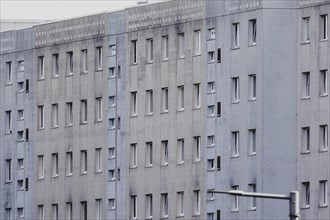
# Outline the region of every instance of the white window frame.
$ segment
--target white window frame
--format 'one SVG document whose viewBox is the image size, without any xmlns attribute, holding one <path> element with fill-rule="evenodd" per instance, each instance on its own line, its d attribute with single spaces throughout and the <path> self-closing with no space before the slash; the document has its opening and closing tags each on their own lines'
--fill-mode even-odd
<svg viewBox="0 0 330 220">
<path fill-rule="evenodd" d="M 178 111 L 184 111 L 185 107 L 184 89 L 184 86 L 182 85 L 177 87 L 178 94 L 177 98 L 178 96 L 178 102 L 177 107 L 178 105 Z"/>
<path fill-rule="evenodd" d="M 232 23 L 232 49 L 236 49 L 240 48 L 240 23 L 236 22 L 237 23 Z"/>
<path fill-rule="evenodd" d="M 209 105 L 207 108 L 207 113 L 208 117 L 215 117 L 215 105 Z"/>
<path fill-rule="evenodd" d="M 234 158 L 239 157 L 239 131 L 233 131 L 231 134 L 232 138 L 232 142 L 231 144 L 232 148 L 231 157 Z"/>
<path fill-rule="evenodd" d="M 72 206 L 72 202 L 66 202 L 66 220 L 72 220 L 73 218 Z"/>
<path fill-rule="evenodd" d="M 72 176 L 73 174 L 73 152 L 71 151 L 67 152 L 66 153 L 66 176 Z"/>
<path fill-rule="evenodd" d="M 201 161 L 201 137 L 199 136 L 195 136 L 194 139 L 194 144 L 193 159 L 194 157 L 193 161 L 195 162 L 197 162 Z"/>
<path fill-rule="evenodd" d="M 131 160 L 130 167 L 132 168 L 136 168 L 137 166 L 137 145 L 138 144 L 134 143 L 130 145 L 131 151 L 130 150 L 131 154 Z"/>
<path fill-rule="evenodd" d="M 309 99 L 311 96 L 311 77 L 310 72 L 303 72 L 302 75 L 302 98 L 305 99 Z"/>
<path fill-rule="evenodd" d="M 59 168 L 59 164 L 58 159 L 59 161 L 58 154 L 59 153 L 52 153 L 51 162 L 51 166 L 52 164 L 51 169 L 53 179 L 54 177 L 58 177 L 59 173 L 58 174 Z"/>
<path fill-rule="evenodd" d="M 101 46 L 99 46 L 95 48 L 95 68 L 96 66 L 95 70 L 97 71 L 101 71 L 103 68 L 103 47 Z"/>
<path fill-rule="evenodd" d="M 10 61 L 8 62 L 6 62 L 6 85 L 11 85 L 12 83 L 12 79 L 13 71 L 12 62 Z"/>
<path fill-rule="evenodd" d="M 177 210 L 177 217 L 183 217 L 184 215 L 184 193 L 183 191 L 181 192 L 177 192 L 177 206 L 176 204 Z"/>
<path fill-rule="evenodd" d="M 146 57 L 147 63 L 152 63 L 154 58 L 153 49 L 154 45 L 153 42 L 153 38 L 150 38 L 146 40 Z"/>
<path fill-rule="evenodd" d="M 102 97 L 98 97 L 96 98 L 95 99 L 95 118 L 96 122 L 98 122 L 102 121 L 103 115 L 103 108 Z"/>
<path fill-rule="evenodd" d="M 240 99 L 240 92 L 239 77 L 232 77 L 232 103 L 239 103 Z"/>
<path fill-rule="evenodd" d="M 87 121 L 88 117 L 88 106 L 87 99 L 82 99 L 84 100 L 80 100 L 80 123 L 83 124 L 87 124 L 88 120 Z"/>
<path fill-rule="evenodd" d="M 169 36 L 167 35 L 163 36 L 162 37 L 162 60 L 165 61 L 169 60 Z"/>
<path fill-rule="evenodd" d="M 51 123 L 52 128 L 57 128 L 58 126 L 58 103 L 54 103 L 55 104 L 52 104 L 51 115 L 52 125 Z"/>
<path fill-rule="evenodd" d="M 195 85 L 194 83 L 194 107 L 195 109 L 199 109 L 201 106 L 201 98 L 200 89 L 201 91 L 200 87 L 200 83 L 196 83 Z"/>
<path fill-rule="evenodd" d="M 67 76 L 73 75 L 74 67 L 73 52 L 74 51 L 68 51 L 66 54 L 66 58 L 67 56 L 66 60 L 67 64 L 66 62 L 66 67 L 67 71 L 66 72 Z"/>
<path fill-rule="evenodd" d="M 17 218 L 24 218 L 24 208 L 23 207 L 19 207 L 18 209 L 17 207 Z"/>
<path fill-rule="evenodd" d="M 213 159 L 207 159 L 207 171 L 215 171 L 215 159 L 211 158 Z"/>
<path fill-rule="evenodd" d="M 195 30 L 194 33 L 194 55 L 200 55 L 201 53 L 201 30 Z"/>
<path fill-rule="evenodd" d="M 17 161 L 17 169 L 24 169 L 24 158 L 18 158 Z"/>
<path fill-rule="evenodd" d="M 251 211 L 257 210 L 256 209 L 256 197 L 250 197 L 249 200 L 249 206 L 248 210 Z M 248 185 L 249 191 L 249 192 L 256 193 L 256 183 L 252 183 Z"/>
<path fill-rule="evenodd" d="M 44 56 L 38 56 L 37 69 L 38 67 L 37 71 L 38 69 L 38 78 L 39 80 L 43 80 L 45 77 L 45 69 L 44 60 Z"/>
<path fill-rule="evenodd" d="M 153 91 L 151 88 L 150 90 L 146 90 L 146 115 L 152 115 L 153 113 L 153 104 L 154 106 L 153 101 L 154 103 L 153 95 Z"/>
<path fill-rule="evenodd" d="M 325 70 L 321 70 L 320 73 L 320 94 L 321 98 L 323 96 L 327 96 L 328 94 L 328 71 L 326 68 Z"/>
<path fill-rule="evenodd" d="M 87 150 L 81 150 L 80 153 L 80 174 L 83 175 L 87 174 L 88 170 L 88 166 L 87 162 L 88 162 L 87 154 Z"/>
<path fill-rule="evenodd" d="M 81 50 L 81 73 L 84 74 L 88 73 L 88 53 L 87 49 L 83 49 L 85 50 Z"/>
<path fill-rule="evenodd" d="M 213 81 L 209 82 L 207 84 L 208 89 L 207 87 L 208 91 L 208 95 L 209 94 L 215 93 L 215 82 Z"/>
<path fill-rule="evenodd" d="M 238 212 L 239 210 L 239 196 L 232 196 L 231 208 L 231 212 Z M 231 190 L 237 190 L 235 191 L 239 190 L 239 186 L 237 185 L 233 185 L 232 187 L 231 185 Z"/>
<path fill-rule="evenodd" d="M 161 196 L 161 217 L 164 218 L 168 218 L 169 203 L 168 202 L 168 193 L 162 193 Z"/>
<path fill-rule="evenodd" d="M 320 128 L 320 149 L 321 153 L 323 151 L 327 151 L 329 146 L 329 134 L 328 125 L 321 125 Z"/>
<path fill-rule="evenodd" d="M 302 194 L 301 198 L 302 202 L 301 201 L 302 208 L 309 208 L 310 206 L 310 201 L 311 203 L 310 196 L 311 193 L 310 188 L 310 182 L 302 182 Z"/>
<path fill-rule="evenodd" d="M 44 205 L 38 205 L 38 220 L 44 220 Z"/>
<path fill-rule="evenodd" d="M 161 165 L 168 165 L 169 157 L 169 153 L 168 140 L 164 140 L 162 141 L 161 142 Z"/>
<path fill-rule="evenodd" d="M 137 116 L 137 91 L 133 91 L 132 93 L 131 91 L 131 116 Z"/>
<path fill-rule="evenodd" d="M 177 53 L 178 59 L 184 58 L 185 56 L 185 38 L 184 33 L 178 33 L 177 37 L 178 43 L 177 41 L 178 46 L 177 49 Z"/>
<path fill-rule="evenodd" d="M 116 54 L 116 46 L 114 43 L 113 45 L 109 45 L 109 56 L 115 56 Z"/>
<path fill-rule="evenodd" d="M 138 44 L 137 46 L 138 40 L 132 40 L 131 43 L 131 64 L 133 64 L 133 65 L 138 63 Z"/>
<path fill-rule="evenodd" d="M 37 168 L 39 169 L 37 171 L 38 175 L 38 179 L 44 179 L 44 155 L 38 155 L 38 161 L 37 159 L 38 164 Z"/>
<path fill-rule="evenodd" d="M 96 213 L 95 219 L 97 220 L 101 220 L 103 219 L 102 216 L 103 218 L 102 213 L 102 199 L 95 199 L 95 215 Z"/>
<path fill-rule="evenodd" d="M 116 106 L 116 97 L 114 96 L 110 96 L 109 99 L 109 108 L 112 108 Z"/>
<path fill-rule="evenodd" d="M 102 165 L 103 161 L 102 152 L 102 148 L 96 148 L 95 151 L 95 173 L 101 173 L 102 171 Z"/>
<path fill-rule="evenodd" d="M 209 38 L 209 39 L 214 40 L 216 37 L 216 32 L 215 28 L 210 28 L 209 30 L 208 28 Z"/>
<path fill-rule="evenodd" d="M 71 102 L 67 102 L 66 105 L 66 126 L 72 126 L 73 124 L 73 103 Z"/>
<path fill-rule="evenodd" d="M 162 105 L 162 113 L 165 113 L 169 112 L 169 100 L 168 87 L 164 87 L 163 89 L 162 87 L 161 95 L 162 95 L 161 99 Z"/>
<path fill-rule="evenodd" d="M 320 180 L 319 183 L 319 207 L 327 207 L 328 205 L 328 181 L 326 180 Z"/>
<path fill-rule="evenodd" d="M 12 126 L 12 112 L 13 111 L 9 110 L 5 112 L 5 134 L 12 134 L 13 129 Z"/>
<path fill-rule="evenodd" d="M 184 139 L 182 138 L 183 139 L 178 139 L 177 142 L 177 164 L 183 164 L 184 162 Z"/>
<path fill-rule="evenodd" d="M 131 195 L 130 198 L 131 198 L 130 205 L 130 215 L 131 219 L 137 219 L 137 211 L 138 213 L 137 204 L 137 195 Z"/>
<path fill-rule="evenodd" d="M 325 41 L 328 40 L 328 14 L 323 14 L 321 15 L 320 16 L 320 39 L 321 41 Z"/>
<path fill-rule="evenodd" d="M 310 127 L 303 127 L 301 131 L 301 141 L 302 149 L 302 153 L 310 153 L 311 142 L 310 131 Z"/>
<path fill-rule="evenodd" d="M 10 159 L 6 159 L 6 167 L 5 178 L 5 182 L 7 183 L 12 182 L 12 160 Z"/>
<path fill-rule="evenodd" d="M 249 46 L 253 46 L 257 44 L 257 21 L 256 19 L 252 19 L 250 20 L 249 21 Z"/>
<path fill-rule="evenodd" d="M 108 129 L 110 130 L 114 130 L 116 127 L 115 118 L 109 118 L 108 121 Z"/>
<path fill-rule="evenodd" d="M 194 204 L 193 213 L 194 216 L 199 216 L 201 214 L 200 211 L 200 190 L 194 190 L 193 193 L 194 198 L 193 201 Z"/>
<path fill-rule="evenodd" d="M 55 78 L 59 76 L 59 55 L 57 52 L 56 54 L 52 54 L 52 77 Z"/>
<path fill-rule="evenodd" d="M 146 151 L 145 158 L 145 166 L 148 167 L 152 167 L 153 165 L 153 143 L 151 142 L 146 142 L 146 146 L 145 151 L 146 149 L 145 153 Z"/>
<path fill-rule="evenodd" d="M 256 80 L 257 80 L 256 78 L 256 74 L 253 74 L 249 75 L 249 101 L 253 101 L 257 99 L 257 95 Z"/>
<path fill-rule="evenodd" d="M 210 63 L 214 63 L 215 61 L 215 51 L 208 51 L 207 54 L 207 62 Z"/>
<path fill-rule="evenodd" d="M 24 120 L 24 109 L 19 109 L 17 112 L 17 120 Z"/>
<path fill-rule="evenodd" d="M 215 145 L 215 136 L 214 135 L 210 135 L 209 137 L 208 135 L 208 147 L 214 147 Z"/>
<path fill-rule="evenodd" d="M 249 129 L 248 132 L 248 143 L 249 151 L 249 155 L 256 155 L 256 129 Z"/>
<path fill-rule="evenodd" d="M 146 216 L 145 214 L 145 219 L 152 219 L 153 213 L 153 198 L 152 194 L 146 194 L 145 197 L 145 210 Z"/>
<path fill-rule="evenodd" d="M 44 111 L 44 105 L 39 105 L 38 108 L 38 129 L 43 129 L 45 128 L 44 119 L 44 114 L 45 116 Z"/>
<path fill-rule="evenodd" d="M 52 220 L 58 220 L 58 204 L 53 204 L 51 205 L 52 207 Z"/>
<path fill-rule="evenodd" d="M 303 18 L 302 19 L 302 42 L 305 43 L 309 43 L 311 39 L 310 38 L 311 32 L 310 17 L 305 17 Z"/>
</svg>

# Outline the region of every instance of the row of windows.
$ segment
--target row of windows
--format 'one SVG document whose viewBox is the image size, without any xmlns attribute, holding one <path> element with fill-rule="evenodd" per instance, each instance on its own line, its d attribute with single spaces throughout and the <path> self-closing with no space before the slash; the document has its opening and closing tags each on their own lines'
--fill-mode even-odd
<svg viewBox="0 0 330 220">
<path fill-rule="evenodd" d="M 6 68 L 5 71 L 5 85 L 11 85 L 12 83 L 12 79 L 13 65 L 12 61 L 8 61 L 7 63 L 6 61 L 5 68 Z M 24 60 L 19 60 L 17 63 L 17 72 L 23 72 L 25 68 L 24 64 Z"/>
<path fill-rule="evenodd" d="M 319 152 L 323 152 L 328 150 L 329 145 L 328 138 L 329 136 L 328 125 L 320 125 L 319 128 Z M 303 127 L 301 131 L 301 139 L 302 153 L 310 153 L 311 149 L 311 136 L 310 127 Z"/>
<path fill-rule="evenodd" d="M 328 181 L 326 180 L 320 180 L 319 183 L 318 189 L 319 207 L 327 207 L 328 205 Z M 311 192 L 313 192 L 310 188 L 310 182 L 302 182 L 301 185 L 301 208 L 310 208 L 311 202 Z"/>
<path fill-rule="evenodd" d="M 309 99 L 311 96 L 311 76 L 310 72 L 303 72 L 302 75 L 302 94 L 301 94 L 303 99 Z M 327 96 L 328 94 L 328 71 L 326 68 L 325 70 L 321 70 L 319 74 L 319 95 L 320 97 Z"/>
<path fill-rule="evenodd" d="M 327 40 L 328 38 L 328 14 L 324 14 L 319 16 L 319 40 L 322 41 Z M 309 17 L 303 17 L 302 20 L 302 43 L 309 43 L 311 40 L 311 31 L 312 33 L 311 26 L 311 18 Z"/>
</svg>

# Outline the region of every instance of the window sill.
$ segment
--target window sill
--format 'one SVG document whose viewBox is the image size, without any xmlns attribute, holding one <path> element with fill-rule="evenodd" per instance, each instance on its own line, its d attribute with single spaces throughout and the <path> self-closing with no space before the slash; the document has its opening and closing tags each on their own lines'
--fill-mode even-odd
<svg viewBox="0 0 330 220">
<path fill-rule="evenodd" d="M 169 60 L 169 58 L 166 58 L 161 61 L 162 62 L 168 62 Z"/>
<path fill-rule="evenodd" d="M 80 175 L 87 175 L 87 171 L 85 172 L 81 172 Z"/>
<path fill-rule="evenodd" d="M 51 176 L 51 178 L 58 178 L 60 176 L 58 174 L 56 175 Z"/>
<path fill-rule="evenodd" d="M 252 152 L 254 153 L 249 153 L 248 156 L 255 156 L 256 154 L 256 152 Z"/>
<path fill-rule="evenodd" d="M 5 135 L 11 135 L 12 133 L 12 131 L 8 131 L 10 132 L 5 132 Z"/>
<path fill-rule="evenodd" d="M 102 118 L 101 120 L 96 120 L 95 123 L 102 123 L 103 122 Z"/>
<path fill-rule="evenodd" d="M 24 142 L 24 139 L 20 140 L 17 140 L 17 143 Z"/>
<path fill-rule="evenodd" d="M 109 106 L 109 108 L 115 108 L 116 106 L 117 105 L 113 105 Z"/>
<path fill-rule="evenodd" d="M 95 72 L 99 72 L 103 71 L 103 69 L 96 69 Z"/>
<path fill-rule="evenodd" d="M 253 208 L 249 208 L 248 211 L 256 211 L 256 207 L 251 207 Z"/>
<path fill-rule="evenodd" d="M 17 121 L 23 121 L 24 119 L 25 118 L 21 118 L 17 119 Z"/>
<path fill-rule="evenodd" d="M 111 127 L 109 128 L 107 129 L 109 130 L 115 130 L 115 127 Z"/>
<path fill-rule="evenodd" d="M 321 93 L 320 98 L 324 97 L 328 97 L 328 94 L 322 94 Z"/>
<path fill-rule="evenodd" d="M 238 46 L 236 47 L 232 47 L 231 50 L 239 50 L 241 48 Z"/>
<path fill-rule="evenodd" d="M 328 38 L 324 39 L 320 39 L 320 42 L 327 42 L 328 40 Z"/>
<path fill-rule="evenodd" d="M 116 179 L 112 179 L 108 180 L 108 182 L 114 182 L 115 180 Z"/>
<path fill-rule="evenodd" d="M 153 60 L 149 60 L 151 61 L 146 61 L 146 65 L 151 64 L 153 64 Z"/>
<path fill-rule="evenodd" d="M 178 109 L 177 112 L 184 112 L 185 109 L 184 108 L 182 109 Z"/>
<path fill-rule="evenodd" d="M 328 148 L 324 149 L 321 150 L 320 148 L 319 153 L 321 153 L 328 152 Z"/>
<path fill-rule="evenodd" d="M 146 113 L 145 116 L 153 116 L 153 113 Z"/>
<path fill-rule="evenodd" d="M 183 218 L 184 216 L 184 214 L 180 214 L 182 215 L 177 215 L 176 218 Z"/>
<path fill-rule="evenodd" d="M 153 166 L 153 164 L 149 164 L 151 165 L 145 165 L 145 168 L 152 168 Z"/>
<path fill-rule="evenodd" d="M 197 106 L 199 107 L 194 107 L 193 110 L 197 110 L 201 109 L 201 106 Z"/>
<path fill-rule="evenodd" d="M 306 42 L 301 42 L 301 45 L 306 45 L 310 44 L 310 41 L 304 41 Z"/>
<path fill-rule="evenodd" d="M 247 46 L 249 47 L 253 47 L 257 46 L 257 43 L 255 42 L 253 43 L 251 43 Z"/>
<path fill-rule="evenodd" d="M 44 81 L 46 79 L 44 78 L 38 78 L 37 81 Z"/>
<path fill-rule="evenodd" d="M 209 145 L 211 146 L 207 146 L 207 148 L 214 148 L 216 146 L 214 145 Z"/>
<path fill-rule="evenodd" d="M 17 191 L 24 191 L 24 188 L 20 189 L 17 189 Z"/>
<path fill-rule="evenodd" d="M 238 104 L 239 103 L 239 99 L 238 101 L 232 101 L 231 104 Z"/>
<path fill-rule="evenodd" d="M 184 161 L 180 162 L 177 162 L 177 165 L 183 165 L 184 163 Z"/>
<path fill-rule="evenodd" d="M 215 168 L 207 170 L 207 172 L 214 172 L 215 170 Z"/>
<path fill-rule="evenodd" d="M 100 171 L 95 171 L 94 174 L 101 174 L 102 172 L 102 170 L 98 170 Z"/>
<path fill-rule="evenodd" d="M 328 206 L 328 204 L 323 204 L 325 205 L 319 205 L 319 208 L 327 208 Z"/>
<path fill-rule="evenodd" d="M 135 118 L 139 115 L 135 114 L 130 116 L 131 118 Z"/>
<path fill-rule="evenodd" d="M 5 86 L 11 86 L 13 84 L 11 83 L 6 83 Z"/>
<path fill-rule="evenodd" d="M 55 79 L 59 78 L 59 75 L 57 75 L 53 76 L 50 78 Z"/>
<path fill-rule="evenodd" d="M 207 92 L 207 94 L 215 94 L 215 91 L 209 91 L 211 92 Z"/>
<path fill-rule="evenodd" d="M 39 177 L 37 180 L 39 181 L 40 180 L 44 180 L 44 177 Z"/>
<path fill-rule="evenodd" d="M 306 205 L 306 206 L 300 208 L 303 209 L 310 209 L 310 205 Z"/>
<path fill-rule="evenodd" d="M 197 163 L 201 162 L 201 159 L 197 159 L 199 160 L 193 160 L 192 163 Z"/>
<path fill-rule="evenodd" d="M 66 177 L 72 177 L 73 175 L 73 173 L 69 173 L 71 174 L 67 174 Z"/>
<path fill-rule="evenodd" d="M 162 216 L 161 219 L 168 219 L 168 216 Z"/>
<path fill-rule="evenodd" d="M 165 110 L 167 111 L 162 111 L 161 114 L 168 114 L 169 112 L 169 110 Z"/>
<path fill-rule="evenodd" d="M 168 167 L 169 163 L 167 162 L 165 163 L 163 163 L 159 166 L 162 167 Z"/>
<path fill-rule="evenodd" d="M 300 153 L 304 155 L 305 154 L 310 154 L 310 151 L 304 151 Z"/>
<path fill-rule="evenodd" d="M 257 100 L 256 96 L 255 98 L 252 98 L 248 99 L 248 102 L 253 102 Z"/>
<path fill-rule="evenodd" d="M 52 126 L 52 129 L 56 129 L 60 126 L 57 125 L 56 126 Z"/>
<path fill-rule="evenodd" d="M 231 210 L 230 213 L 234 213 L 239 212 L 239 209 L 234 209 L 236 210 Z"/>
<path fill-rule="evenodd" d="M 309 96 L 307 97 L 302 97 L 301 100 L 310 100 L 312 98 Z"/>
<path fill-rule="evenodd" d="M 148 216 L 150 217 L 146 217 L 145 220 L 151 220 L 152 218 L 152 216 Z"/>
<path fill-rule="evenodd" d="M 86 122 L 80 122 L 80 125 L 86 125 L 88 123 Z"/>
<path fill-rule="evenodd" d="M 68 124 L 64 127 L 73 127 L 73 124 Z"/>
<path fill-rule="evenodd" d="M 23 90 L 19 90 L 21 91 L 17 91 L 17 94 L 22 93 L 25 91 Z"/>
<path fill-rule="evenodd" d="M 136 63 L 131 63 L 130 66 L 134 66 L 138 65 L 137 61 Z"/>
<path fill-rule="evenodd" d="M 214 64 L 215 62 L 215 60 L 210 60 L 212 61 L 208 61 L 207 64 Z"/>
<path fill-rule="evenodd" d="M 185 58 L 184 54 L 183 56 L 177 58 L 177 60 L 185 59 Z"/>
<path fill-rule="evenodd" d="M 70 77 L 73 76 L 73 72 L 71 73 L 66 74 L 66 77 Z"/>
<path fill-rule="evenodd" d="M 44 127 L 39 127 L 38 130 L 44 130 L 46 128 Z"/>
<path fill-rule="evenodd" d="M 5 184 L 9 184 L 12 183 L 12 180 L 8 181 L 5 181 Z"/>
<path fill-rule="evenodd" d="M 83 75 L 88 74 L 88 71 L 83 71 L 79 74 Z"/>
<path fill-rule="evenodd" d="M 193 57 L 200 57 L 201 55 L 201 53 L 197 53 L 199 54 L 194 54 Z"/>
<path fill-rule="evenodd" d="M 207 118 L 214 118 L 216 116 L 214 115 L 211 115 L 207 116 Z"/>
<path fill-rule="evenodd" d="M 133 167 L 130 167 L 130 169 L 137 169 L 139 167 L 135 166 L 131 166 Z"/>
<path fill-rule="evenodd" d="M 235 155 L 231 156 L 231 159 L 234 159 L 239 158 L 239 155 Z"/>
</svg>

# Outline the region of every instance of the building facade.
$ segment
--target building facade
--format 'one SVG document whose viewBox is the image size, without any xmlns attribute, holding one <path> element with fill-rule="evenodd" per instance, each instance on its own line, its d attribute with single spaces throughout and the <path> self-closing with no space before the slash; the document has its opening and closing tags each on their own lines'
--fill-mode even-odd
<svg viewBox="0 0 330 220">
<path fill-rule="evenodd" d="M 330 174 L 329 141 L 329 83 L 328 70 L 330 65 L 329 24 L 330 1 L 268 1 L 264 0 L 234 1 L 188 1 L 173 0 L 154 4 L 141 5 L 123 10 L 37 25 L 31 28 L 15 31 L 1 32 L 1 89 L 0 206 L 0 219 L 244 219 L 286 219 L 290 209 L 285 201 L 231 197 L 226 195 L 207 193 L 207 190 L 234 190 L 286 194 L 295 190 L 300 192 L 300 218 L 305 219 L 329 219 L 329 178 Z"/>
</svg>

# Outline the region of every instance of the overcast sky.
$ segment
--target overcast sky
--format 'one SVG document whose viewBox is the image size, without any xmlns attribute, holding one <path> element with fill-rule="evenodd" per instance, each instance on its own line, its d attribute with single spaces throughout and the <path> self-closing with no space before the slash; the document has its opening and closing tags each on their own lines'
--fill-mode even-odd
<svg viewBox="0 0 330 220">
<path fill-rule="evenodd" d="M 0 0 L 0 19 L 43 19 L 50 20 L 68 18 L 87 15 L 88 14 L 92 14 L 100 12 L 118 10 L 129 6 L 133 6 L 137 4 L 137 0 L 70 0 L 64 0 L 60 1 L 52 0 Z M 149 2 L 156 2 L 162 0 L 149 0 Z"/>
</svg>

